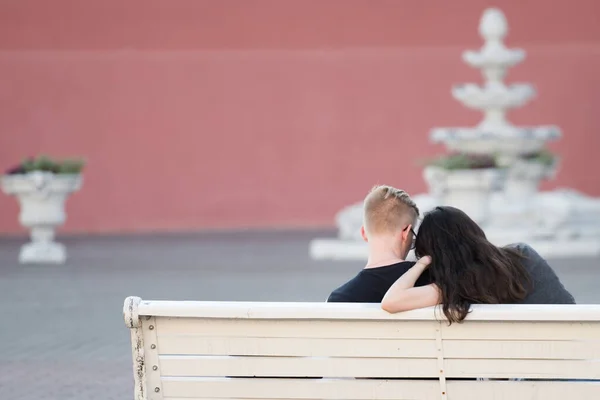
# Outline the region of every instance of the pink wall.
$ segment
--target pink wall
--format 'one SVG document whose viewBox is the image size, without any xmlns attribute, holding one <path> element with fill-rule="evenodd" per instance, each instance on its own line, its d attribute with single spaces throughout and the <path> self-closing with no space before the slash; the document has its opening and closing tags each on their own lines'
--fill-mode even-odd
<svg viewBox="0 0 600 400">
<path fill-rule="evenodd" d="M 552 147 L 564 157 L 559 177 L 546 187 L 571 186 L 590 194 L 600 195 L 600 180 L 587 171 L 600 169 L 600 26 L 596 20 L 600 10 L 597 0 L 496 0 L 463 0 L 459 2 L 408 0 L 111 0 L 95 1 L 65 0 L 5 0 L 0 3 L 0 166 L 7 167 L 28 154 L 83 155 L 89 160 L 83 191 L 70 199 L 67 232 L 102 232 L 191 229 L 217 227 L 329 226 L 340 207 L 360 199 L 372 183 L 391 183 L 414 193 L 425 190 L 417 160 L 445 150 L 428 142 L 428 132 L 433 126 L 474 125 L 481 115 L 463 108 L 449 96 L 451 84 L 480 80 L 479 74 L 461 62 L 461 51 L 482 45 L 476 29 L 483 8 L 493 5 L 503 8 L 512 26 L 508 44 L 526 48 L 529 59 L 510 73 L 509 81 L 533 81 L 540 95 L 531 105 L 510 115 L 515 124 L 558 124 L 566 136 Z M 16 201 L 0 195 L 0 233 L 19 232 Z"/>
</svg>

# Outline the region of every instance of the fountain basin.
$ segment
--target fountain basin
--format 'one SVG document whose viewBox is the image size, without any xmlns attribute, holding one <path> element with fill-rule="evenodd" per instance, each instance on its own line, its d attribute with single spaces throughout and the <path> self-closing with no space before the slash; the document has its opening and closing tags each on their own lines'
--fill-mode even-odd
<svg viewBox="0 0 600 400">
<path fill-rule="evenodd" d="M 512 157 L 538 152 L 545 148 L 546 142 L 560 138 L 561 132 L 559 128 L 555 126 L 516 127 L 511 125 L 486 127 L 484 126 L 476 127 L 436 128 L 431 130 L 430 137 L 433 143 L 444 143 L 448 149 L 454 152 L 481 154 L 491 154 L 498 153 Z"/>
<path fill-rule="evenodd" d="M 503 110 L 521 107 L 527 103 L 535 94 L 535 91 L 531 85 L 519 83 L 507 86 L 501 83 L 495 82 L 491 82 L 482 87 L 475 84 L 468 84 L 456 85 L 452 90 L 453 97 L 465 106 L 469 108 L 478 110 L 499 109 Z"/>
</svg>

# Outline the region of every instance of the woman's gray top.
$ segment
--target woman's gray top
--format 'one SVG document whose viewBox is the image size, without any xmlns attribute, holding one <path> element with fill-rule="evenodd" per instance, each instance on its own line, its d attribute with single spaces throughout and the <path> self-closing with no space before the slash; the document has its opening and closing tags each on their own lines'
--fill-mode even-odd
<svg viewBox="0 0 600 400">
<path fill-rule="evenodd" d="M 522 243 L 505 246 L 516 249 L 524 255 L 523 264 L 530 274 L 532 286 L 531 291 L 527 297 L 518 303 L 525 304 L 575 304 L 575 299 L 565 288 L 554 271 L 549 265 L 533 248 L 526 244 Z"/>
</svg>

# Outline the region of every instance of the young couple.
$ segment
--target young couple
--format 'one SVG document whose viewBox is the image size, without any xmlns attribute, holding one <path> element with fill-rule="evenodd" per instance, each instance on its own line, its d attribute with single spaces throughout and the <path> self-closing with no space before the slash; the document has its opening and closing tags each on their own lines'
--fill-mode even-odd
<svg viewBox="0 0 600 400">
<path fill-rule="evenodd" d="M 383 309 L 392 313 L 437 305 L 441 303 L 444 314 L 450 322 L 460 322 L 467 316 L 471 304 L 575 304 L 574 298 L 565 288 L 548 263 L 526 244 L 517 244 L 504 247 L 496 247 L 488 241 L 482 229 L 461 210 L 449 206 L 437 207 L 424 215 L 417 234 L 414 227 L 419 217 L 419 210 L 406 192 L 389 186 L 375 186 L 366 197 L 364 203 L 364 223 L 360 231 L 364 240 L 368 243 L 369 255 L 367 266 L 352 279 L 331 293 L 327 302 L 349 302 L 380 303 Z M 404 261 L 411 248 L 415 250 L 418 262 Z"/>
</svg>

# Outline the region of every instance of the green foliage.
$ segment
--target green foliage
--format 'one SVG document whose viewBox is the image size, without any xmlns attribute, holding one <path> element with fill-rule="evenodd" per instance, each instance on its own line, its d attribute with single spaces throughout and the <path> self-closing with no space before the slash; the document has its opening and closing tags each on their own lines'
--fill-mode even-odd
<svg viewBox="0 0 600 400">
<path fill-rule="evenodd" d="M 531 153 L 524 156 L 523 159 L 532 162 L 537 162 L 542 164 L 546 166 L 552 166 L 556 160 L 556 156 L 547 149 L 544 149 L 536 153 Z"/>
<path fill-rule="evenodd" d="M 456 170 L 477 169 L 494 168 L 498 168 L 495 157 L 488 155 L 458 153 L 443 156 L 429 161 L 427 165 L 434 166 L 448 170 Z"/>
<path fill-rule="evenodd" d="M 68 159 L 60 160 L 52 159 L 47 156 L 43 155 L 35 158 L 28 158 L 23 161 L 18 169 L 20 173 L 26 173 L 36 171 L 44 171 L 59 174 L 80 174 L 85 165 L 85 161 L 82 159 Z"/>
<path fill-rule="evenodd" d="M 80 174 L 83 169 L 85 165 L 85 161 L 82 159 L 64 159 L 59 165 L 58 169 L 58 173 L 65 174 Z"/>
</svg>

